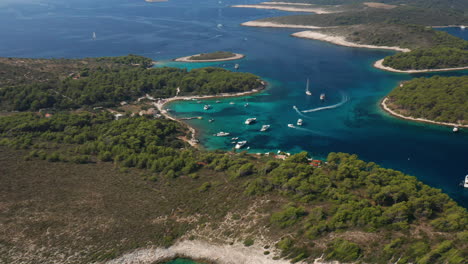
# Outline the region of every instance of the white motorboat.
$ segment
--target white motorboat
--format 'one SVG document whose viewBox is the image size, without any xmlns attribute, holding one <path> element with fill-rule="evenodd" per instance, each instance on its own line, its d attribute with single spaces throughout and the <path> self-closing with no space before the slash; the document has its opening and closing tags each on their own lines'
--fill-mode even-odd
<svg viewBox="0 0 468 264">
<path fill-rule="evenodd" d="M 256 122 L 256 118 L 248 118 L 245 122 L 245 124 L 249 125 L 255 123 Z"/>
<path fill-rule="evenodd" d="M 292 128 L 296 127 L 292 124 L 288 124 L 287 126 L 291 128 Z"/>
<path fill-rule="evenodd" d="M 297 125 L 300 126 L 304 125 L 303 124 L 303 120 L 302 119 L 298 119 L 297 121 Z"/>
<path fill-rule="evenodd" d="M 466 175 L 465 178 L 464 184 L 464 188 L 468 188 L 468 175 Z"/>
<path fill-rule="evenodd" d="M 215 136 L 221 137 L 230 135 L 230 133 L 226 132 L 221 132 L 223 131 L 216 133 Z"/>
<path fill-rule="evenodd" d="M 453 133 L 459 132 L 459 128 L 458 127 L 454 127 L 452 131 L 455 132 Z"/>
<path fill-rule="evenodd" d="M 322 93 L 320 96 L 320 100 L 323 100 L 321 101 L 325 100 L 325 93 Z"/>
<path fill-rule="evenodd" d="M 241 141 L 237 142 L 237 144 L 235 145 L 235 149 L 240 149 L 246 145 L 247 143 L 247 141 Z"/>
<path fill-rule="evenodd" d="M 259 130 L 262 132 L 267 131 L 270 127 L 270 125 L 263 125 L 261 129 Z"/>
<path fill-rule="evenodd" d="M 210 105 L 205 105 L 204 108 L 204 110 L 208 110 L 212 108 L 212 106 Z"/>
</svg>

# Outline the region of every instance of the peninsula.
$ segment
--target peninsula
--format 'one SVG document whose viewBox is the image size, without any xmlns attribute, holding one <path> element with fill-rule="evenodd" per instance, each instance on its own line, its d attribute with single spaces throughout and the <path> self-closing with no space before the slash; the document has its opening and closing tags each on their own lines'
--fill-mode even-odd
<svg viewBox="0 0 468 264">
<path fill-rule="evenodd" d="M 216 51 L 218 52 L 207 53 L 203 53 L 185 57 L 178 58 L 173 61 L 182 62 L 211 62 L 226 61 L 242 59 L 246 55 L 229 52 L 223 51 Z"/>
<path fill-rule="evenodd" d="M 468 107 L 466 103 L 466 98 L 468 98 L 468 76 L 452 77 L 443 77 L 436 76 L 429 78 L 418 78 L 403 83 L 392 91 L 381 103 L 383 109 L 392 115 L 400 118 L 415 121 L 455 127 L 468 127 Z"/>
<path fill-rule="evenodd" d="M 133 55 L 113 58 L 56 60 L 0 58 L 0 107 L 2 111 L 0 117 L 0 192 L 4 233 L 0 233 L 0 260 L 6 263 L 152 263 L 179 256 L 208 260 L 222 264 L 244 259 L 266 264 L 302 263 L 338 261 L 342 263 L 361 261 L 365 263 L 388 263 L 398 259 L 413 263 L 465 263 L 468 212 L 439 190 L 427 186 L 414 177 L 361 160 L 355 155 L 331 152 L 325 160 L 310 162 L 311 156 L 305 151 L 279 160 L 273 153 L 265 155 L 195 149 L 182 139 L 190 136 L 191 130 L 150 108 L 167 98 L 248 92 L 263 84 L 254 74 L 232 72 L 212 67 L 190 70 L 171 68 L 147 68 L 142 64 L 151 63 L 150 59 Z"/>
<path fill-rule="evenodd" d="M 354 47 L 389 49 L 403 52 L 385 58 L 375 63 L 376 68 L 406 73 L 440 71 L 465 69 L 468 65 L 468 41 L 450 35 L 444 32 L 434 30 L 430 27 L 445 25 L 463 25 L 468 23 L 464 13 L 468 10 L 459 0 L 455 1 L 453 6 L 437 2 L 429 7 L 413 0 L 404 5 L 390 5 L 382 3 L 359 1 L 353 6 L 346 5 L 346 1 L 334 1 L 343 5 L 341 7 L 326 5 L 324 1 L 318 0 L 308 0 L 306 4 L 318 4 L 322 8 L 334 8 L 341 11 L 317 14 L 296 15 L 268 18 L 241 23 L 245 26 L 299 28 L 312 29 L 308 31 L 293 33 L 292 36 L 330 42 L 339 45 Z M 460 5 L 460 9 L 455 10 L 454 6 Z M 285 1 L 293 5 L 293 1 Z"/>
</svg>

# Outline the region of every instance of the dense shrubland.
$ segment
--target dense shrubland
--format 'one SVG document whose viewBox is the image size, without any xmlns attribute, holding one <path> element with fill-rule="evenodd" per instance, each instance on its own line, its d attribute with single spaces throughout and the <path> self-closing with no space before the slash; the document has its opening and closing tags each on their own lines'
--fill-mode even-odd
<svg viewBox="0 0 468 264">
<path fill-rule="evenodd" d="M 248 91 L 261 86 L 261 81 L 254 75 L 246 73 L 235 73 L 223 69 L 211 67 L 191 70 L 164 67 L 148 69 L 139 67 L 124 67 L 122 68 L 104 68 L 90 69 L 86 68 L 82 70 L 78 79 L 70 77 L 63 80 L 57 80 L 41 83 L 8 86 L 0 89 L 0 104 L 4 109 L 21 111 L 30 110 L 38 110 L 42 108 L 71 109 L 86 106 L 114 106 L 124 100 L 134 100 L 142 95 L 149 94 L 155 97 L 160 97 L 164 98 L 174 96 L 178 87 L 181 91 L 180 95 L 200 95 Z"/>
<path fill-rule="evenodd" d="M 403 85 L 396 88 L 388 95 L 389 101 L 388 106 L 392 109 L 405 115 L 414 117 L 427 119 L 442 122 L 446 122 L 467 124 L 468 120 L 468 76 L 452 77 L 445 77 L 435 76 L 430 78 L 419 78 L 408 81 Z"/>
<path fill-rule="evenodd" d="M 186 133 L 177 123 L 167 120 L 156 120 L 143 117 L 114 120 L 112 115 L 103 112 L 98 114 L 87 113 L 75 114 L 59 113 L 50 118 L 45 118 L 36 114 L 26 113 L 0 118 L 0 143 L 14 148 L 29 149 L 28 160 L 43 159 L 52 162 L 81 163 L 112 162 L 120 167 L 122 171 L 132 168 L 148 171 L 153 174 L 148 180 L 157 181 L 161 178 L 168 180 L 186 176 L 196 180 L 203 171 L 227 176 L 231 179 L 227 184 L 241 184 L 243 191 L 237 195 L 260 197 L 267 195 L 281 196 L 289 202 L 272 212 L 269 220 L 271 231 L 292 235 L 283 238 L 277 245 L 283 252 L 283 256 L 296 260 L 320 255 L 324 250 L 326 258 L 347 261 L 362 260 L 374 263 L 387 263 L 390 259 L 402 257 L 399 263 L 415 262 L 420 263 L 463 263 L 467 253 L 466 246 L 468 218 L 466 210 L 460 207 L 445 194 L 420 182 L 415 178 L 394 170 L 381 168 L 377 164 L 360 161 L 355 154 L 332 153 L 328 156 L 326 164 L 319 168 L 309 165 L 307 152 L 296 154 L 284 161 L 265 156 L 257 157 L 243 153 L 207 152 L 190 148 L 178 138 Z M 360 232 L 379 239 L 379 244 L 370 243 L 346 235 L 354 232 Z M 200 182 L 197 192 L 208 192 L 221 182 Z M 326 247 L 316 245 L 314 241 L 328 241 Z"/>
</svg>

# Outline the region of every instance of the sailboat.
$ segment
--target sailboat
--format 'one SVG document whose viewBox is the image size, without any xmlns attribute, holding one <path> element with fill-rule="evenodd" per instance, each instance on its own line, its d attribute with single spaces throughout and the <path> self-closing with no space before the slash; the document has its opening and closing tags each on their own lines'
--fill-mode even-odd
<svg viewBox="0 0 468 264">
<path fill-rule="evenodd" d="M 96 38 L 96 34 L 97 33 L 93 32 L 92 39 L 95 40 L 96 40 L 97 36 Z"/>
<path fill-rule="evenodd" d="M 309 90 L 309 79 L 307 79 L 306 89 L 305 93 L 309 96 L 313 95 L 312 94 Z"/>
</svg>

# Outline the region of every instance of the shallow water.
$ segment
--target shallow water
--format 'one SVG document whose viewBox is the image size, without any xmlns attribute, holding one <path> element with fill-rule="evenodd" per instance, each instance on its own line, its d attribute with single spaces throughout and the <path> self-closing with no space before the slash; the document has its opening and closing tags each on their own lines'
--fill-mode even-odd
<svg viewBox="0 0 468 264">
<path fill-rule="evenodd" d="M 378 105 L 381 98 L 404 80 L 429 74 L 402 74 L 385 72 L 373 68 L 371 63 L 393 52 L 342 47 L 317 41 L 294 38 L 289 35 L 300 30 L 240 27 L 239 23 L 264 17 L 287 14 L 281 11 L 228 8 L 228 5 L 261 2 L 250 0 L 218 1 L 173 0 L 163 3 L 147 3 L 142 0 L 90 1 L 24 0 L 20 2 L 8 1 L 0 3 L 0 56 L 19 57 L 81 57 L 112 56 L 134 53 L 160 60 L 159 66 L 171 66 L 189 68 L 208 66 L 218 66 L 232 69 L 235 63 L 241 64 L 240 70 L 257 74 L 269 82 L 269 89 L 255 96 L 206 102 L 213 105 L 213 109 L 204 112 L 203 105 L 196 102 L 177 102 L 170 105 L 177 117 L 204 116 L 204 120 L 192 120 L 188 122 L 198 129 L 202 144 L 209 149 L 232 149 L 230 138 L 213 137 L 214 132 L 225 131 L 248 141 L 251 153 L 282 150 L 290 152 L 309 151 L 314 157 L 325 158 L 330 151 L 356 153 L 364 160 L 370 161 L 414 175 L 431 186 L 441 188 L 464 206 L 468 206 L 468 191 L 457 185 L 468 172 L 468 132 L 453 134 L 450 128 L 398 120 L 383 112 Z M 227 50 L 248 55 L 244 60 L 219 63 L 171 63 L 172 58 L 217 50 Z M 452 34 L 467 38 L 467 30 L 443 29 Z M 296 123 L 298 117 L 305 120 L 302 128 L 288 128 L 287 123 Z M 242 124 L 247 117 L 258 117 L 258 124 L 249 126 Z M 304 92 L 307 77 L 313 96 L 306 96 Z M 258 132 L 262 124 L 271 124 L 269 132 Z M 467 71 L 440 74 L 443 75 L 467 75 Z M 319 93 L 326 93 L 325 103 L 319 100 Z M 341 103 L 345 97 L 346 102 L 330 109 L 323 108 Z M 93 31 L 98 36 L 94 42 L 91 38 Z M 207 121 L 211 118 L 216 119 L 212 124 Z"/>
<path fill-rule="evenodd" d="M 164 263 L 167 264 L 201 264 L 203 263 L 196 262 L 192 260 L 188 259 L 177 259 Z"/>
</svg>

